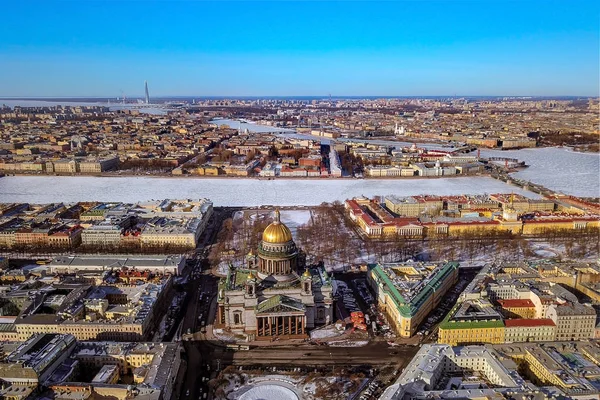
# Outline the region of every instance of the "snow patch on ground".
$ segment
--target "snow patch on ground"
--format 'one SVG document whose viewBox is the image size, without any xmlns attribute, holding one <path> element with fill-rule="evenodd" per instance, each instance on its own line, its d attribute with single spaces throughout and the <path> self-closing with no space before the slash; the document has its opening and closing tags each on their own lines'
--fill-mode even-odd
<svg viewBox="0 0 600 400">
<path fill-rule="evenodd" d="M 247 391 L 239 396 L 234 396 L 233 399 L 244 400 L 298 400 L 299 398 L 297 394 L 292 390 L 282 386 L 274 384 L 264 384 L 252 387 Z"/>
<path fill-rule="evenodd" d="M 310 336 L 312 340 L 318 339 L 331 338 L 336 337 L 344 333 L 344 330 L 339 330 L 334 326 L 329 326 L 311 331 Z"/>
<path fill-rule="evenodd" d="M 554 249 L 550 244 L 541 242 L 542 243 L 530 243 L 530 248 L 537 256 L 545 258 L 555 258 L 559 256 L 560 250 Z"/>
<path fill-rule="evenodd" d="M 217 267 L 216 274 L 223 276 L 227 276 L 230 270 L 230 266 L 231 262 L 229 261 L 224 261 L 226 262 L 221 262 Z"/>
<path fill-rule="evenodd" d="M 230 332 L 226 332 L 221 329 L 213 329 L 213 334 L 217 339 L 227 343 L 235 343 L 236 339 L 234 334 Z"/>
<path fill-rule="evenodd" d="M 280 218 L 282 222 L 288 226 L 294 235 L 299 226 L 305 225 L 310 222 L 311 218 L 311 214 L 310 210 L 280 210 Z"/>
<path fill-rule="evenodd" d="M 344 340 L 342 341 L 338 341 L 328 342 L 328 345 L 334 347 L 361 347 L 365 346 L 370 342 L 368 341 L 360 341 L 348 340 Z"/>
</svg>

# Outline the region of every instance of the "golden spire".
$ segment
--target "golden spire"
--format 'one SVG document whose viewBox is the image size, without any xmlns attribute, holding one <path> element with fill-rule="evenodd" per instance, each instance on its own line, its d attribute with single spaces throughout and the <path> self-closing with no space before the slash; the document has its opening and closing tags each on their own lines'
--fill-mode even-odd
<svg viewBox="0 0 600 400">
<path fill-rule="evenodd" d="M 276 208 L 275 210 L 275 214 L 274 223 L 278 223 L 282 222 L 280 220 L 280 213 L 279 208 Z"/>
</svg>

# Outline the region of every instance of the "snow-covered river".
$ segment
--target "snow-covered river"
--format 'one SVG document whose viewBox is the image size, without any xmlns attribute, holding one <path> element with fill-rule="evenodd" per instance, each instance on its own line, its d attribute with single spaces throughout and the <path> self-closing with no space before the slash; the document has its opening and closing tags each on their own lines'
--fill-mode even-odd
<svg viewBox="0 0 600 400">
<path fill-rule="evenodd" d="M 27 176 L 7 176 L 0 179 L 0 202 L 21 202 L 38 203 L 92 201 L 111 201 L 134 202 L 168 198 L 210 198 L 216 206 L 304 205 L 317 205 L 323 202 L 343 201 L 349 198 L 363 195 L 369 197 L 385 195 L 449 194 L 519 193 L 532 197 L 537 197 L 533 194 L 489 177 L 464 177 L 429 179 L 291 179 L 264 180 L 241 178 L 202 178 L 136 177 L 87 177 Z"/>
<path fill-rule="evenodd" d="M 492 150 L 481 150 L 481 157 L 488 157 L 492 156 L 499 157 L 516 158 L 527 163 L 529 167 L 512 175 L 513 176 L 540 184 L 550 189 L 578 196 L 591 197 L 600 197 L 600 153 L 584 153 L 576 152 L 568 148 L 534 148 L 508 151 Z"/>
</svg>

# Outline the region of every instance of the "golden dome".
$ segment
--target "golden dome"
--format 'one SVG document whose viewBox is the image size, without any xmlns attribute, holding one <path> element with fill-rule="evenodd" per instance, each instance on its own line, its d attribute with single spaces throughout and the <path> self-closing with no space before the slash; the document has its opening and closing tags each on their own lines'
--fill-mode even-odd
<svg viewBox="0 0 600 400">
<path fill-rule="evenodd" d="M 308 278 L 312 277 L 311 276 L 311 274 L 308 269 L 309 268 L 305 269 L 305 270 L 302 276 Z"/>
<path fill-rule="evenodd" d="M 275 218 L 274 222 L 269 225 L 263 232 L 262 238 L 263 242 L 276 244 L 281 243 L 285 243 L 293 240 L 292 234 L 289 228 L 285 224 L 281 223 L 280 218 L 280 213 L 278 209 L 275 209 Z"/>
</svg>

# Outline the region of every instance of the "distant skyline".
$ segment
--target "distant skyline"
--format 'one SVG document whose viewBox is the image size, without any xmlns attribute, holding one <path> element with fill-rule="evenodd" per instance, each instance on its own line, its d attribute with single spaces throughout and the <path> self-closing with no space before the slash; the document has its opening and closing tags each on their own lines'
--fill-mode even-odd
<svg viewBox="0 0 600 400">
<path fill-rule="evenodd" d="M 144 81 L 148 81 L 150 96 L 308 96 L 313 95 L 352 96 L 598 96 L 600 91 L 600 6 L 594 1 L 402 1 L 368 2 L 218 1 L 129 1 L 48 1 L 8 2 L 1 7 L 6 17 L 0 27 L 0 97 L 144 97 Z"/>
</svg>

